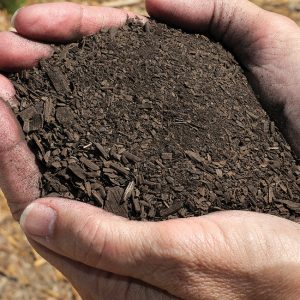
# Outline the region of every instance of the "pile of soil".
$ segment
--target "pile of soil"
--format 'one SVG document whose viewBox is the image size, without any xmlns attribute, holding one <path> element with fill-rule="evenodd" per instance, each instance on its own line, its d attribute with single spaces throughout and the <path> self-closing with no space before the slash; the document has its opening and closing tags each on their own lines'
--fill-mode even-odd
<svg viewBox="0 0 300 300">
<path fill-rule="evenodd" d="M 96 205 L 116 214 L 132 219 L 145 220 L 161 220 L 179 217 L 199 216 L 213 211 L 233 209 L 265 212 L 293 219 L 300 217 L 300 169 L 295 163 L 289 147 L 275 126 L 264 112 L 249 85 L 241 68 L 232 56 L 218 44 L 201 35 L 185 33 L 151 21 L 145 25 L 131 21 L 120 29 L 104 30 L 100 33 L 67 45 L 55 46 L 55 53 L 50 59 L 41 61 L 37 68 L 12 75 L 20 104 L 18 117 L 29 144 L 35 153 L 42 173 L 41 186 L 41 196 L 59 196 L 75 199 Z"/>
</svg>

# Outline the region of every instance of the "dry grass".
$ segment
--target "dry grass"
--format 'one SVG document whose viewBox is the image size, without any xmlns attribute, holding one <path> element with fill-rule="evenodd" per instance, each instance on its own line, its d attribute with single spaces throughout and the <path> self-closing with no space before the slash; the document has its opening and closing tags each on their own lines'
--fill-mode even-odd
<svg viewBox="0 0 300 300">
<path fill-rule="evenodd" d="M 12 219 L 5 201 L 3 195 L 0 195 L 0 299 L 7 300 L 38 300 L 43 299 L 51 300 L 58 299 L 63 300 L 80 299 L 69 283 L 65 280 L 63 276 L 51 266 L 33 250 L 22 233 L 18 224 L 12 220 Z"/>
<path fill-rule="evenodd" d="M 21 231 L 18 224 L 11 218 L 7 205 L 3 196 L 0 191 L 0 299 L 7 300 L 15 300 L 19 299 L 26 300 L 52 300 L 59 299 L 64 300 L 79 299 L 77 294 L 59 272 L 58 272 L 37 254 L 30 246 Z M 255 0 L 255 2 L 267 9 L 287 15 L 295 19 L 300 25 L 300 0 Z M 139 13 L 145 13 L 143 1 L 139 0 L 83 1 L 76 0 L 72 1 L 88 4 L 94 4 L 111 5 L 115 7 L 124 7 Z M 9 17 L 4 11 L 0 11 L 0 30 L 9 29 Z M 49 1 L 28 0 L 27 4 L 43 2 L 51 2 Z"/>
</svg>

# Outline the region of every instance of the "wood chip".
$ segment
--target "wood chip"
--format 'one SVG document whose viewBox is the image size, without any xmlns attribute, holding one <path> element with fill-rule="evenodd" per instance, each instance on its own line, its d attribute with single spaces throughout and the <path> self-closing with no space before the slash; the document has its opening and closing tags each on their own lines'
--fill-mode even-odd
<svg viewBox="0 0 300 300">
<path fill-rule="evenodd" d="M 51 121 L 52 117 L 52 113 L 54 109 L 54 107 L 52 99 L 48 98 L 45 100 L 44 107 L 44 118 L 45 122 L 49 123 Z"/>
<path fill-rule="evenodd" d="M 133 180 L 132 182 L 130 182 L 125 190 L 123 197 L 123 201 L 126 202 L 132 195 L 134 190 L 135 184 Z"/>
<path fill-rule="evenodd" d="M 66 127 L 68 127 L 72 126 L 73 122 L 74 122 L 75 116 L 71 108 L 67 107 L 58 107 L 56 110 L 56 120 L 62 125 Z"/>
<path fill-rule="evenodd" d="M 100 170 L 99 166 L 95 164 L 95 163 L 83 156 L 80 159 L 81 162 L 89 169 L 94 170 L 92 171 L 96 171 Z"/>
<path fill-rule="evenodd" d="M 134 197 L 133 198 L 133 202 L 134 208 L 137 213 L 140 213 L 141 211 L 141 206 L 140 206 L 138 198 Z"/>
<path fill-rule="evenodd" d="M 192 160 L 199 163 L 202 163 L 206 160 L 200 156 L 199 153 L 192 151 L 185 151 L 185 154 Z"/>
<path fill-rule="evenodd" d="M 110 212 L 112 212 L 118 215 L 125 217 L 127 217 L 127 208 L 123 205 L 120 204 L 124 201 L 122 201 L 122 197 L 124 193 L 124 189 L 120 187 L 115 187 L 111 188 L 108 188 L 107 191 L 107 197 L 105 203 L 105 209 Z"/>
<path fill-rule="evenodd" d="M 160 216 L 162 217 L 166 217 L 177 212 L 178 211 L 183 207 L 183 202 L 179 201 L 176 201 L 178 202 L 174 202 L 169 208 L 164 209 L 160 211 Z"/>
<path fill-rule="evenodd" d="M 104 203 L 104 201 L 101 196 L 100 193 L 96 192 L 98 191 L 92 190 L 92 192 L 91 192 L 93 197 L 100 207 L 103 207 Z"/>
<path fill-rule="evenodd" d="M 110 164 L 109 164 L 111 168 L 115 170 L 119 173 L 126 176 L 127 175 L 129 174 L 129 169 L 128 169 L 123 166 L 119 164 L 114 162 L 110 162 Z"/>
<path fill-rule="evenodd" d="M 137 156 L 127 151 L 123 152 L 122 155 L 124 155 L 127 160 L 128 158 L 128 160 L 136 163 L 141 162 L 141 159 Z"/>
<path fill-rule="evenodd" d="M 29 120 L 37 113 L 35 108 L 32 106 L 29 107 L 20 112 L 19 115 L 23 121 L 28 120 Z"/>
<path fill-rule="evenodd" d="M 275 201 L 278 203 L 284 204 L 287 208 L 291 210 L 297 212 L 295 213 L 300 214 L 300 203 L 295 202 L 288 200 L 280 200 L 276 199 Z"/>
<path fill-rule="evenodd" d="M 108 153 L 101 144 L 97 143 L 95 143 L 96 148 L 97 148 L 103 157 L 107 160 L 109 159 L 109 155 Z"/>
<path fill-rule="evenodd" d="M 75 164 L 72 164 L 68 166 L 68 169 L 75 175 L 79 178 L 83 180 L 87 179 L 86 178 L 86 176 L 84 171 L 79 165 Z"/>
<path fill-rule="evenodd" d="M 59 69 L 55 67 L 52 69 L 51 69 L 47 67 L 46 72 L 54 87 L 57 92 L 60 93 L 67 94 L 71 92 L 69 85 L 69 82 L 67 78 Z"/>
<path fill-rule="evenodd" d="M 173 156 L 172 153 L 162 153 L 161 158 L 164 160 L 172 160 Z"/>
</svg>

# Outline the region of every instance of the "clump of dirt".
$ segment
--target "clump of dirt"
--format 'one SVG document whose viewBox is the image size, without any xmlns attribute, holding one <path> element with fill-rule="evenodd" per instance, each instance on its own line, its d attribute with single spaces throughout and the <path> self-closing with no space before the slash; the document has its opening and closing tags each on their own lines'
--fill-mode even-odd
<svg viewBox="0 0 300 300">
<path fill-rule="evenodd" d="M 146 220 L 160 220 L 179 217 L 199 216 L 213 211 L 233 209 L 259 211 L 294 219 L 300 215 L 300 169 L 296 166 L 289 147 L 275 126 L 261 108 L 240 67 L 231 54 L 220 45 L 201 35 L 186 33 L 152 21 L 144 25 L 131 21 L 120 29 L 105 30 L 100 33 L 67 45 L 55 46 L 55 53 L 50 59 L 41 61 L 37 68 L 12 75 L 20 104 L 18 117 L 26 137 L 36 156 L 42 173 L 41 196 L 59 196 L 75 199 L 99 206 L 111 212 L 131 219 Z"/>
</svg>

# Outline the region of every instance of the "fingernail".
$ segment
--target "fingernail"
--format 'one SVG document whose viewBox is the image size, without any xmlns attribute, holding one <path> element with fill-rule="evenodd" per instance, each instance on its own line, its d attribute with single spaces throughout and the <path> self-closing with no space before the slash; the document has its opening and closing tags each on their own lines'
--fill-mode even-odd
<svg viewBox="0 0 300 300">
<path fill-rule="evenodd" d="M 20 9 L 16 10 L 11 19 L 11 23 L 12 27 L 15 27 L 15 21 L 16 17 L 22 8 L 18 8 Z"/>
<path fill-rule="evenodd" d="M 46 237 L 51 236 L 54 230 L 55 222 L 57 218 L 57 214 L 55 210 L 48 206 L 43 204 L 36 203 L 32 203 L 25 209 L 21 216 L 20 220 L 20 224 L 24 232 L 29 235 L 41 237 Z"/>
</svg>

